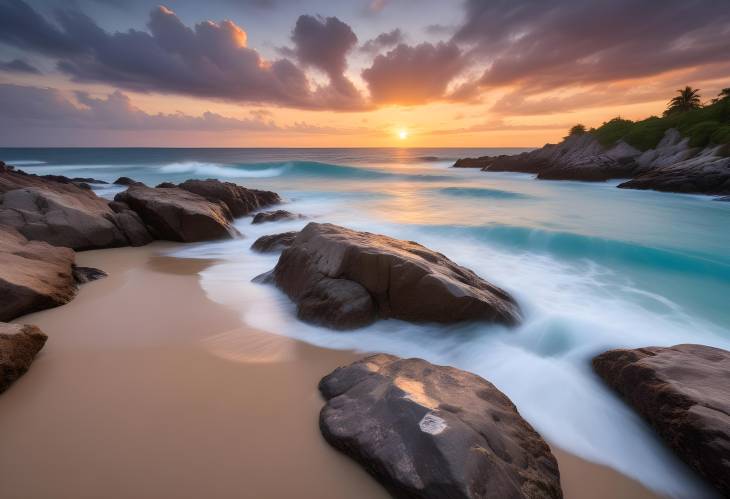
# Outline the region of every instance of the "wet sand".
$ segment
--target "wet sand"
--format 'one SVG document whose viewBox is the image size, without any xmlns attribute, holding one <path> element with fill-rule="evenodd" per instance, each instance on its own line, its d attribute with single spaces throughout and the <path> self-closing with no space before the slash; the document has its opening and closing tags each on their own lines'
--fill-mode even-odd
<svg viewBox="0 0 730 499">
<path fill-rule="evenodd" d="M 329 447 L 320 436 L 316 421 L 322 402 L 317 390 L 318 380 L 337 366 L 351 362 L 362 355 L 325 349 L 243 327 L 235 312 L 206 298 L 196 274 L 211 262 L 158 256 L 172 244 L 157 243 L 143 248 L 127 248 L 78 253 L 78 264 L 101 268 L 110 274 L 108 278 L 84 285 L 76 299 L 65 306 L 23 317 L 19 322 L 38 324 L 50 338 L 29 372 L 0 397 L 0 495 L 3 499 L 54 498 L 266 498 L 386 498 L 386 492 L 358 466 Z M 642 498 L 657 497 L 639 484 L 614 471 L 556 449 L 566 498 Z"/>
</svg>

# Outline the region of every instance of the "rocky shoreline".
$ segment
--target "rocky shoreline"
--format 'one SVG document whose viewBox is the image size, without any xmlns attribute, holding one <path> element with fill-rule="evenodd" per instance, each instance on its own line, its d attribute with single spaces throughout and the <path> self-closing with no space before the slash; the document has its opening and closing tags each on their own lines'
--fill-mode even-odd
<svg viewBox="0 0 730 499">
<path fill-rule="evenodd" d="M 684 137 L 675 129 L 668 129 L 656 147 L 642 152 L 621 140 L 611 147 L 605 147 L 590 133 L 571 135 L 558 144 L 548 144 L 539 149 L 514 155 L 487 156 L 476 158 L 465 158 L 457 160 L 452 167 L 459 168 L 478 168 L 483 171 L 532 173 L 539 179 L 553 180 L 602 181 L 617 179 L 627 179 L 619 188 L 724 196 L 730 195 L 730 145 L 716 145 L 703 148 L 691 147 L 689 137 Z"/>
<path fill-rule="evenodd" d="M 433 365 L 423 360 L 376 355 L 339 369 L 322 379 L 319 387 L 326 401 L 320 420 L 321 433 L 331 445 L 354 458 L 397 497 L 462 497 L 467 498 L 562 497 L 559 469 L 547 443 L 522 417 L 509 399 L 485 379 L 451 367 Z M 128 178 L 116 182 L 128 187 L 111 202 L 96 196 L 87 186 L 95 180 L 31 175 L 0 162 L 0 321 L 12 321 L 28 313 L 62 305 L 73 299 L 80 284 L 105 275 L 102 270 L 75 266 L 75 251 L 144 245 L 156 239 L 190 242 L 240 237 L 233 224 L 233 218 L 268 213 L 258 219 L 272 222 L 303 217 L 283 210 L 261 212 L 265 208 L 282 202 L 278 194 L 211 179 L 149 187 Z M 417 243 L 313 221 L 300 231 L 262 236 L 252 246 L 259 252 L 282 252 L 274 269 L 257 280 L 277 285 L 296 305 L 300 319 L 335 329 L 354 329 L 388 317 L 415 322 L 481 321 L 511 326 L 522 320 L 519 304 L 511 295 L 445 256 Z M 730 460 L 730 383 L 730 353 L 701 346 L 680 346 L 667 349 L 651 347 L 634 351 L 610 351 L 595 358 L 594 367 L 599 374 L 645 417 L 685 460 L 723 493 L 728 493 L 727 464 Z M 46 341 L 46 334 L 32 326 L 0 322 L 0 393 L 25 372 Z M 547 179 L 579 170 L 593 181 L 589 160 L 581 162 L 577 155 L 569 168 L 557 168 L 545 159 L 538 174 Z M 597 149 L 583 138 L 576 140 L 572 150 Z M 625 166 L 607 154 L 606 168 Z"/>
</svg>

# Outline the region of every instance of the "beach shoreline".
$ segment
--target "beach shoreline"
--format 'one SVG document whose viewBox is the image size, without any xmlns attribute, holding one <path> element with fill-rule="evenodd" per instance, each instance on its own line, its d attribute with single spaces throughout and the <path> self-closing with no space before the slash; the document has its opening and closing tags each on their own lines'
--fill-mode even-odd
<svg viewBox="0 0 730 499">
<path fill-rule="evenodd" d="M 145 247 L 79 252 L 77 265 L 101 268 L 110 276 L 83 286 L 75 300 L 64 306 L 24 316 L 13 322 L 38 324 L 49 336 L 48 343 L 28 373 L 0 398 L 0 495 L 4 498 L 57 497 L 269 497 L 375 498 L 388 496 L 384 489 L 354 462 L 329 447 L 319 433 L 316 420 L 323 403 L 317 390 L 317 381 L 334 368 L 361 358 L 362 354 L 316 347 L 290 338 L 257 331 L 243 324 L 236 312 L 210 300 L 200 286 L 198 273 L 213 262 L 163 256 L 181 245 L 157 242 Z M 554 448 L 560 467 L 565 498 L 637 498 L 658 497 L 640 484 L 612 470 Z"/>
</svg>

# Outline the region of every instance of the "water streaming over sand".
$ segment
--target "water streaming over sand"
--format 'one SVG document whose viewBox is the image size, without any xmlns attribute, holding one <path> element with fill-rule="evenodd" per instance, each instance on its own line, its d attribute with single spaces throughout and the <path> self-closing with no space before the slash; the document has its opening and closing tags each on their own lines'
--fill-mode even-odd
<svg viewBox="0 0 730 499">
<path fill-rule="evenodd" d="M 526 175 L 449 169 L 452 158 L 490 152 L 443 150 L 238 150 L 92 149 L 88 150 L 2 150 L 3 157 L 30 171 L 113 180 L 122 174 L 148 183 L 214 177 L 281 193 L 288 200 L 285 208 L 311 218 L 416 241 L 440 251 L 513 293 L 523 306 L 526 321 L 516 329 L 470 324 L 455 326 L 413 325 L 397 321 L 382 321 L 354 333 L 333 332 L 296 321 L 292 304 L 275 288 L 251 283 L 250 278 L 273 267 L 277 256 L 253 254 L 248 247 L 260 235 L 301 228 L 307 220 L 250 225 L 250 217 L 236 222 L 246 239 L 189 246 L 177 254 L 182 257 L 219 258 L 222 262 L 202 271 L 202 285 L 211 298 L 239 310 L 243 321 L 267 331 L 327 347 L 388 352 L 403 356 L 417 356 L 467 369 L 488 378 L 511 397 L 523 415 L 550 441 L 586 459 L 613 467 L 656 490 L 678 497 L 702 497 L 710 494 L 659 442 L 647 426 L 598 380 L 590 369 L 590 358 L 605 349 L 695 342 L 730 348 L 730 252 L 730 203 L 719 203 L 703 197 L 615 189 L 616 183 L 539 182 Z M 120 188 L 105 186 L 98 193 L 111 196 Z"/>
</svg>

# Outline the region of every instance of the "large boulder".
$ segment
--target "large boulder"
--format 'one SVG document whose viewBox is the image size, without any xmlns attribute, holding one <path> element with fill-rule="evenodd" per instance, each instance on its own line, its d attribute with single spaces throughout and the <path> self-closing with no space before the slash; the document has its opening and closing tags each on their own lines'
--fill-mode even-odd
<svg viewBox="0 0 730 499">
<path fill-rule="evenodd" d="M 36 355 L 46 343 L 47 337 L 37 326 L 16 324 L 0 323 L 0 393 L 4 392 L 7 388 L 28 370 Z"/>
<path fill-rule="evenodd" d="M 218 202 L 212 202 L 194 193 L 178 188 L 151 188 L 140 185 L 132 185 L 127 190 L 116 195 L 115 201 L 129 206 L 142 220 L 158 239 L 186 242 L 202 241 L 236 237 L 238 233 L 231 224 L 232 216 L 225 204 Z"/>
<path fill-rule="evenodd" d="M 55 180 L 61 176 L 45 177 L 26 174 L 17 170 L 10 170 L 6 167 L 0 170 L 0 224 L 13 227 L 29 239 L 43 241 L 55 245 L 81 250 L 147 244 L 151 239 L 145 227 L 138 218 L 134 219 L 129 213 L 119 214 L 112 210 L 106 200 L 100 198 L 92 191 L 70 182 Z"/>
<path fill-rule="evenodd" d="M 246 188 L 230 182 L 224 182 L 214 179 L 208 179 L 206 180 L 188 180 L 178 185 L 178 187 L 201 196 L 212 202 L 223 202 L 228 208 L 234 217 L 239 217 L 244 216 L 258 209 L 275 204 L 279 203 L 281 200 L 278 194 L 274 192 Z"/>
<path fill-rule="evenodd" d="M 717 487 L 725 497 L 730 497 L 730 352 L 703 345 L 684 344 L 671 347 L 654 347 L 611 350 L 595 357 L 593 363 L 594 370 L 651 424 L 665 441 L 686 462 Z"/>
<path fill-rule="evenodd" d="M 294 241 L 299 231 L 291 231 L 289 232 L 261 236 L 252 244 L 251 249 L 255 251 L 263 253 L 276 252 L 280 252 L 289 247 Z"/>
<path fill-rule="evenodd" d="M 434 365 L 420 359 L 402 359 L 389 355 L 379 354 L 337 369 L 321 380 L 319 388 L 327 402 L 320 414 L 320 430 L 331 445 L 356 460 L 397 498 L 452 498 L 477 499 L 534 498 L 562 498 L 557 461 L 544 440 L 520 415 L 511 401 L 492 384 L 478 376 L 452 367 Z"/>
<path fill-rule="evenodd" d="M 46 243 L 37 241 L 28 241 L 23 235 L 11 228 L 0 227 L 0 298 L 0 321 L 8 321 L 25 314 L 61 305 L 71 300 L 75 295 L 77 287 L 74 275 L 74 251 L 68 248 L 56 247 Z"/>
<path fill-rule="evenodd" d="M 471 271 L 459 266 L 443 255 L 414 242 L 400 240 L 381 235 L 355 231 L 340 226 L 312 222 L 308 224 L 281 255 L 272 275 L 273 280 L 298 306 L 298 315 L 304 319 L 338 329 L 347 329 L 364 325 L 378 318 L 393 318 L 417 322 L 436 322 L 447 323 L 470 320 L 482 320 L 512 325 L 520 320 L 520 311 L 514 299 L 506 292 L 484 280 Z"/>
</svg>

